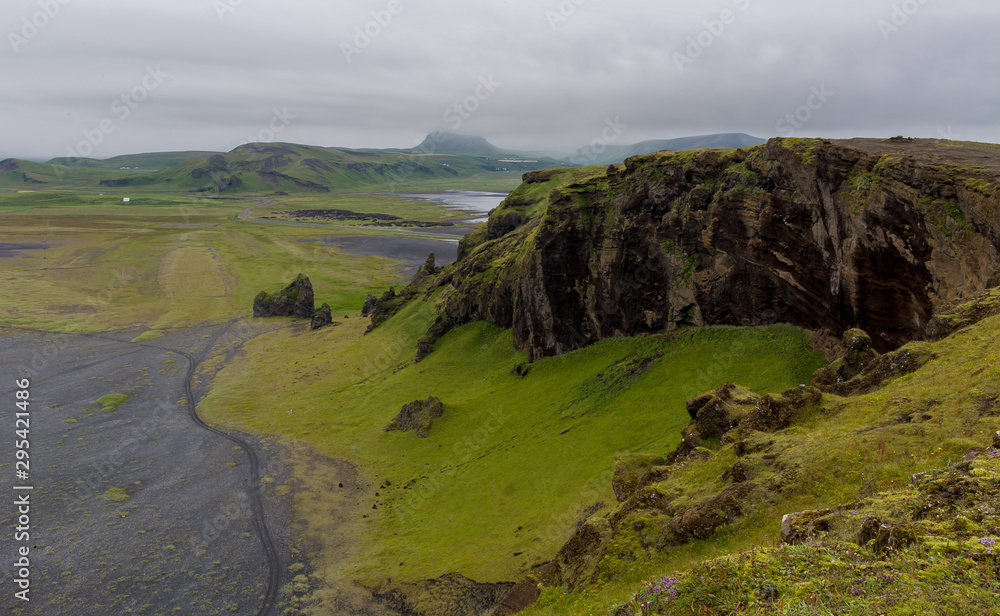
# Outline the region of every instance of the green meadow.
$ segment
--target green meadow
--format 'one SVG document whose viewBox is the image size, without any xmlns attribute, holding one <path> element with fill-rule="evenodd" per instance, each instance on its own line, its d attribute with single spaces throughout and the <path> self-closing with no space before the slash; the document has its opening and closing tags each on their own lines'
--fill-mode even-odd
<svg viewBox="0 0 1000 616">
<path fill-rule="evenodd" d="M 301 271 L 312 278 L 319 303 L 329 303 L 335 312 L 357 311 L 368 292 L 377 292 L 401 281 L 397 263 L 378 257 L 360 258 L 306 239 L 338 234 L 343 231 L 260 224 L 238 219 L 240 212 L 257 201 L 193 199 L 160 194 L 133 193 L 132 202 L 124 205 L 120 197 L 73 192 L 22 192 L 0 195 L 0 242 L 39 244 L 47 247 L 2 260 L 0 283 L 6 291 L 0 297 L 0 325 L 62 331 L 98 331 L 112 329 L 158 329 L 224 321 L 247 316 L 254 296 L 261 290 L 279 288 Z"/>
</svg>

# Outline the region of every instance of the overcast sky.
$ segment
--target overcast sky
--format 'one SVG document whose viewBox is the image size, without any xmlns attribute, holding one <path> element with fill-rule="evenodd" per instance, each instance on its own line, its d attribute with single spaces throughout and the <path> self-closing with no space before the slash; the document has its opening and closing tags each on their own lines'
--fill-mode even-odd
<svg viewBox="0 0 1000 616">
<path fill-rule="evenodd" d="M 486 137 L 501 147 L 569 151 L 602 138 L 617 144 L 718 132 L 744 132 L 764 138 L 781 135 L 842 137 L 906 135 L 1000 142 L 1000 3 L 995 0 L 737 0 L 464 0 L 4 0 L 0 9 L 0 123 L 0 157 L 46 158 L 74 153 L 101 158 L 133 152 L 196 149 L 227 151 L 247 141 L 282 141 L 346 147 L 412 147 L 433 129 L 446 128 Z"/>
</svg>

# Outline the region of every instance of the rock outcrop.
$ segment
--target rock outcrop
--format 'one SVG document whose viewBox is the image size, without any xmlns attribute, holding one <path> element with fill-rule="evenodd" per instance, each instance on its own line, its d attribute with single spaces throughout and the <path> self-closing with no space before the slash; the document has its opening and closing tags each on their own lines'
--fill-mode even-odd
<svg viewBox="0 0 1000 616">
<path fill-rule="evenodd" d="M 489 614 L 514 585 L 507 583 L 479 583 L 458 574 L 447 574 L 439 578 L 411 583 L 390 580 L 374 591 L 372 596 L 391 613 L 409 616 L 460 616 Z"/>
<path fill-rule="evenodd" d="M 314 292 L 309 278 L 300 273 L 291 283 L 279 292 L 272 294 L 263 291 L 254 298 L 253 316 L 258 317 L 265 317 L 288 316 L 308 319 L 312 319 L 315 311 L 314 298 Z"/>
<path fill-rule="evenodd" d="M 311 321 L 311 330 L 316 330 L 333 324 L 332 314 L 332 310 L 329 304 L 324 303 L 314 314 Z"/>
<path fill-rule="evenodd" d="M 397 295 L 394 288 L 389 288 L 380 298 L 376 298 L 369 293 L 367 297 L 362 309 L 362 316 L 367 316 L 371 319 L 371 323 L 367 329 L 366 333 L 370 332 L 393 315 L 403 305 L 405 298 Z"/>
<path fill-rule="evenodd" d="M 934 358 L 933 353 L 926 349 L 926 344 L 911 343 L 902 348 L 880 356 L 871 347 L 871 339 L 863 330 L 851 329 L 844 333 L 842 344 L 847 354 L 842 358 L 819 370 L 813 376 L 812 385 L 823 392 L 846 396 L 869 393 L 878 389 L 887 381 L 912 373 Z M 935 317 L 932 322 L 939 322 L 941 317 Z"/>
<path fill-rule="evenodd" d="M 884 353 L 925 335 L 933 313 L 953 300 L 975 294 L 997 279 L 1000 245 L 1000 147 L 933 141 L 772 139 L 767 145 L 745 149 L 662 153 L 634 157 L 588 177 L 577 170 L 534 172 L 490 215 L 490 222 L 462 241 L 458 261 L 432 280 L 451 287 L 440 314 L 455 326 L 480 319 L 513 330 L 515 344 L 534 358 L 567 352 L 604 338 L 665 332 L 686 325 L 760 325 L 786 322 L 814 330 L 828 330 L 835 339 L 854 326 L 869 333 L 873 350 Z"/>
</svg>

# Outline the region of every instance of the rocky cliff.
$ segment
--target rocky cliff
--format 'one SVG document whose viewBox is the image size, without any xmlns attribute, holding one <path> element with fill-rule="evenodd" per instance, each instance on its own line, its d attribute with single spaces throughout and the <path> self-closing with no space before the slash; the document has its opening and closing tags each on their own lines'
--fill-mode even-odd
<svg viewBox="0 0 1000 616">
<path fill-rule="evenodd" d="M 619 166 L 528 172 L 522 185 L 491 213 L 488 223 L 462 241 L 458 261 L 423 285 L 451 285 L 433 333 L 477 319 L 513 329 L 515 344 L 537 357 L 563 353 L 604 338 L 662 332 L 688 325 L 758 325 L 784 322 L 827 333 L 835 340 L 853 326 L 869 332 L 874 348 L 881 353 L 923 336 L 936 308 L 1000 282 L 1000 146 L 960 142 L 899 139 L 831 141 L 780 138 L 749 149 L 666 152 L 630 158 Z"/>
</svg>

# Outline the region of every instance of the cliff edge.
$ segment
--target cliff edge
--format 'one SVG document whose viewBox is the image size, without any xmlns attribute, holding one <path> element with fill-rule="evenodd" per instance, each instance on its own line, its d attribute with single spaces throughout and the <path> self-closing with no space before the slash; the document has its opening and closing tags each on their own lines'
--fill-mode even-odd
<svg viewBox="0 0 1000 616">
<path fill-rule="evenodd" d="M 837 339 L 852 326 L 869 332 L 874 349 L 883 353 L 924 336 L 936 309 L 1000 283 L 1000 145 L 895 138 L 838 140 L 772 139 L 765 145 L 743 149 L 666 152 L 633 157 L 619 165 L 531 172 L 479 229 L 462 240 L 457 261 L 442 272 L 414 283 L 400 297 L 446 288 L 437 321 L 422 343 L 423 350 L 451 327 L 480 319 L 514 331 L 515 344 L 535 358 L 568 352 L 604 338 L 659 333 L 690 325 L 754 326 L 784 322 L 820 332 Z"/>
</svg>

